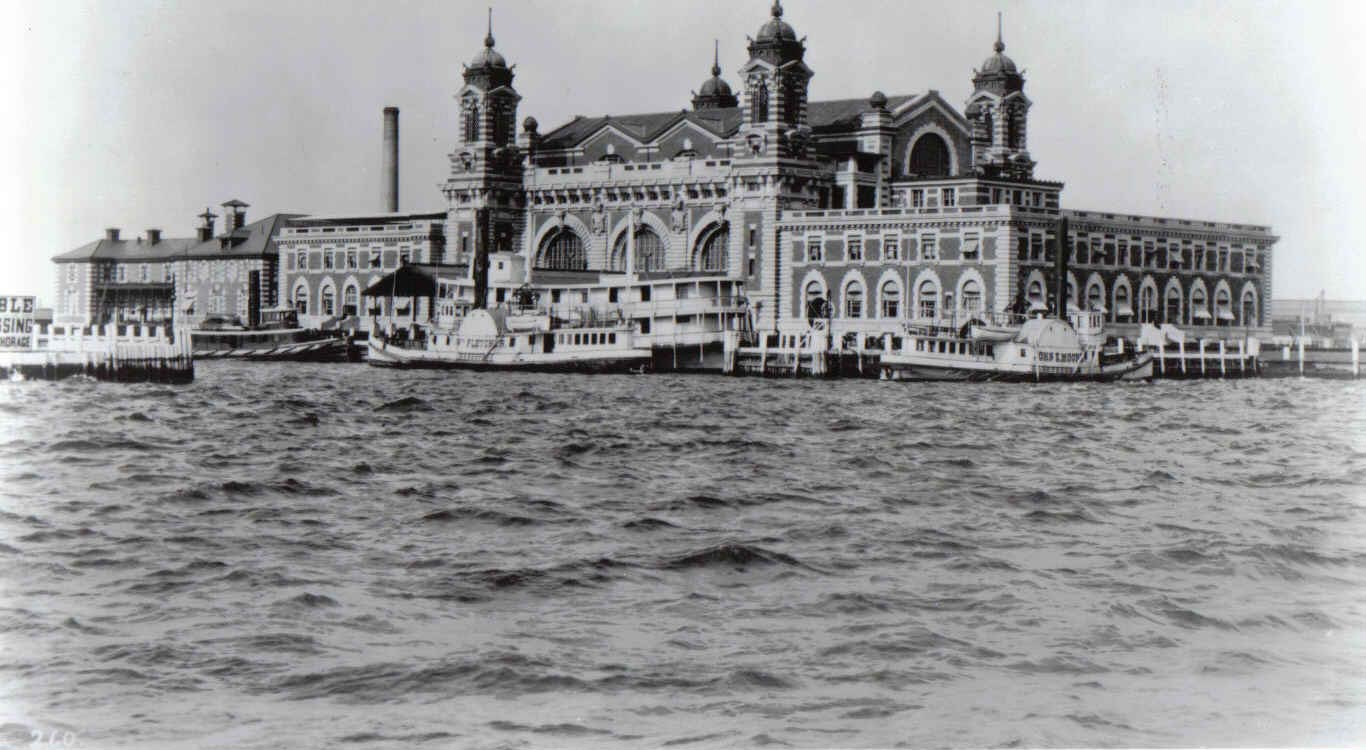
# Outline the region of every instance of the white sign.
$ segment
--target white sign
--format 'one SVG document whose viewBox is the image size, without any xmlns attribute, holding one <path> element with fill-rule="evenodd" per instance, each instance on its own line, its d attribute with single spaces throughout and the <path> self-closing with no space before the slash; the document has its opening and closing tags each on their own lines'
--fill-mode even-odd
<svg viewBox="0 0 1366 750">
<path fill-rule="evenodd" d="M 27 350 L 31 348 L 31 335 L 34 324 L 35 296 L 0 296 L 0 350 Z"/>
</svg>

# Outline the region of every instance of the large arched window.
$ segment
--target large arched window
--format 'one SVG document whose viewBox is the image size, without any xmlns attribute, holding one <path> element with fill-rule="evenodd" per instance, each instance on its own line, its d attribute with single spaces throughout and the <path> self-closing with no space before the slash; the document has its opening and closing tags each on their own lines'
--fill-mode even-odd
<svg viewBox="0 0 1366 750">
<path fill-rule="evenodd" d="M 1165 311 L 1164 322 L 1172 324 L 1181 324 L 1181 317 L 1182 303 L 1180 290 L 1175 285 L 1167 288 L 1165 299 Z"/>
<path fill-rule="evenodd" d="M 358 315 L 359 305 L 359 290 L 353 283 L 345 287 L 343 295 L 343 301 L 342 312 L 343 316 L 354 316 Z"/>
<path fill-rule="evenodd" d="M 1246 289 L 1242 295 L 1241 310 L 1242 314 L 1241 325 L 1248 327 L 1256 327 L 1258 324 L 1256 297 L 1252 289 Z"/>
<path fill-rule="evenodd" d="M 982 290 L 980 285 L 974 278 L 963 283 L 960 302 L 964 316 L 970 318 L 979 314 L 983 311 L 982 296 Z"/>
<path fill-rule="evenodd" d="M 335 294 L 334 289 L 329 284 L 322 287 L 320 291 L 320 314 L 324 316 L 333 316 L 335 313 Z"/>
<path fill-rule="evenodd" d="M 561 228 L 544 238 L 538 251 L 536 268 L 551 270 L 588 270 L 587 258 L 582 241 L 577 234 L 567 228 Z"/>
<path fill-rule="evenodd" d="M 1158 313 L 1157 291 L 1155 287 L 1149 286 L 1143 286 L 1140 291 L 1140 322 L 1147 323 L 1154 323 L 1157 321 Z"/>
<path fill-rule="evenodd" d="M 912 176 L 921 177 L 950 176 L 951 162 L 949 148 L 944 138 L 935 133 L 925 133 L 918 138 L 913 145 L 909 159 L 908 173 Z"/>
<path fill-rule="evenodd" d="M 922 319 L 933 319 L 937 318 L 938 286 L 934 281 L 927 279 L 921 283 L 918 289 L 918 317 Z"/>
<path fill-rule="evenodd" d="M 703 236 L 694 259 L 694 270 L 717 272 L 725 272 L 728 268 L 729 224 L 724 222 Z"/>
<path fill-rule="evenodd" d="M 294 308 L 299 315 L 304 315 L 308 314 L 309 300 L 309 291 L 305 282 L 301 281 L 294 287 L 293 298 Z"/>
<path fill-rule="evenodd" d="M 901 288 L 896 281 L 889 279 L 883 283 L 880 290 L 881 318 L 895 319 L 900 316 L 901 298 Z"/>
<path fill-rule="evenodd" d="M 662 240 L 656 232 L 648 226 L 641 224 L 634 233 L 634 259 L 633 263 L 635 272 L 665 271 L 665 248 Z M 618 237 L 614 245 L 610 267 L 614 271 L 625 271 L 628 245 L 628 235 L 624 230 Z"/>
<path fill-rule="evenodd" d="M 862 283 L 856 280 L 848 283 L 844 289 L 844 317 L 849 318 L 863 318 L 864 289 Z"/>
<path fill-rule="evenodd" d="M 469 97 L 466 101 L 466 107 L 464 116 L 463 131 L 464 141 L 469 142 L 477 141 L 479 138 L 479 106 L 477 102 L 473 97 Z"/>
<path fill-rule="evenodd" d="M 1024 113 L 1022 108 L 1018 107 L 1013 107 L 1006 113 L 1007 121 L 1007 147 L 1013 149 L 1021 147 L 1021 130 L 1024 118 Z"/>
</svg>

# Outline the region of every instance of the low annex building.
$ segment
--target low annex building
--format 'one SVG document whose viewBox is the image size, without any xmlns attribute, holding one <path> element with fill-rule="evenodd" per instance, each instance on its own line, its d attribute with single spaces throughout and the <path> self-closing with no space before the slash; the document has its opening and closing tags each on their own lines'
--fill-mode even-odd
<svg viewBox="0 0 1366 750">
<path fill-rule="evenodd" d="M 58 275 L 58 294 L 54 323 L 61 325 L 85 326 L 107 324 L 196 325 L 211 315 L 252 325 L 260 321 L 260 311 L 278 305 L 278 255 L 274 239 L 291 214 L 274 214 L 250 224 L 246 219 L 247 203 L 233 199 L 221 205 L 227 222 L 223 233 L 215 234 L 216 215 L 206 208 L 195 238 L 163 238 L 159 229 L 148 229 L 144 237 L 122 238 L 120 229 L 109 228 L 105 237 L 54 258 Z"/>
</svg>

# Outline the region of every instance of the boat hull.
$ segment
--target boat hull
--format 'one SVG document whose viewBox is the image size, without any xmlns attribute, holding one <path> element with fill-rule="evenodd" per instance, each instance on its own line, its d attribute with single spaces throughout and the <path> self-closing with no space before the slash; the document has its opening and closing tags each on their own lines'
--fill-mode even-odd
<svg viewBox="0 0 1366 750">
<path fill-rule="evenodd" d="M 638 372 L 649 368 L 653 355 L 650 350 L 629 350 L 595 353 L 539 354 L 517 353 L 495 353 L 490 355 L 408 348 L 372 338 L 368 345 L 367 361 L 371 366 L 406 369 L 456 369 L 502 371 L 603 373 Z"/>
<path fill-rule="evenodd" d="M 886 379 L 907 381 L 932 382 L 1108 382 L 1124 380 L 1150 380 L 1153 376 L 1153 363 L 1151 354 L 1145 353 L 1135 357 L 1097 367 L 1083 368 L 1013 366 L 974 362 L 955 363 L 951 360 L 909 357 L 883 357 L 881 368 Z"/>
</svg>

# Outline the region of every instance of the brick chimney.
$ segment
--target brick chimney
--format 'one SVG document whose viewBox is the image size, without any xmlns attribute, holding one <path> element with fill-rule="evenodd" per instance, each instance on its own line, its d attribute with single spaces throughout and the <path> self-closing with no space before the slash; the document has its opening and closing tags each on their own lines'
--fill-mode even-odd
<svg viewBox="0 0 1366 750">
<path fill-rule="evenodd" d="M 158 244 L 161 240 L 161 230 L 156 228 L 150 228 L 146 230 L 146 234 L 149 244 L 154 245 Z"/>
<path fill-rule="evenodd" d="M 233 199 L 222 204 L 224 209 L 225 227 L 225 232 L 230 234 L 244 226 L 246 215 L 245 209 L 250 205 L 237 199 Z"/>
<path fill-rule="evenodd" d="M 382 172 L 384 207 L 385 212 L 396 213 L 399 209 L 399 109 L 395 107 L 386 107 L 383 111 L 383 147 Z"/>
<path fill-rule="evenodd" d="M 205 212 L 197 216 L 202 219 L 202 223 L 197 230 L 197 239 L 201 242 L 206 242 L 213 238 L 215 231 L 215 219 L 218 217 L 206 207 Z"/>
<path fill-rule="evenodd" d="M 120 239 L 120 229 L 115 227 L 106 228 L 106 240 L 117 241 Z"/>
</svg>

